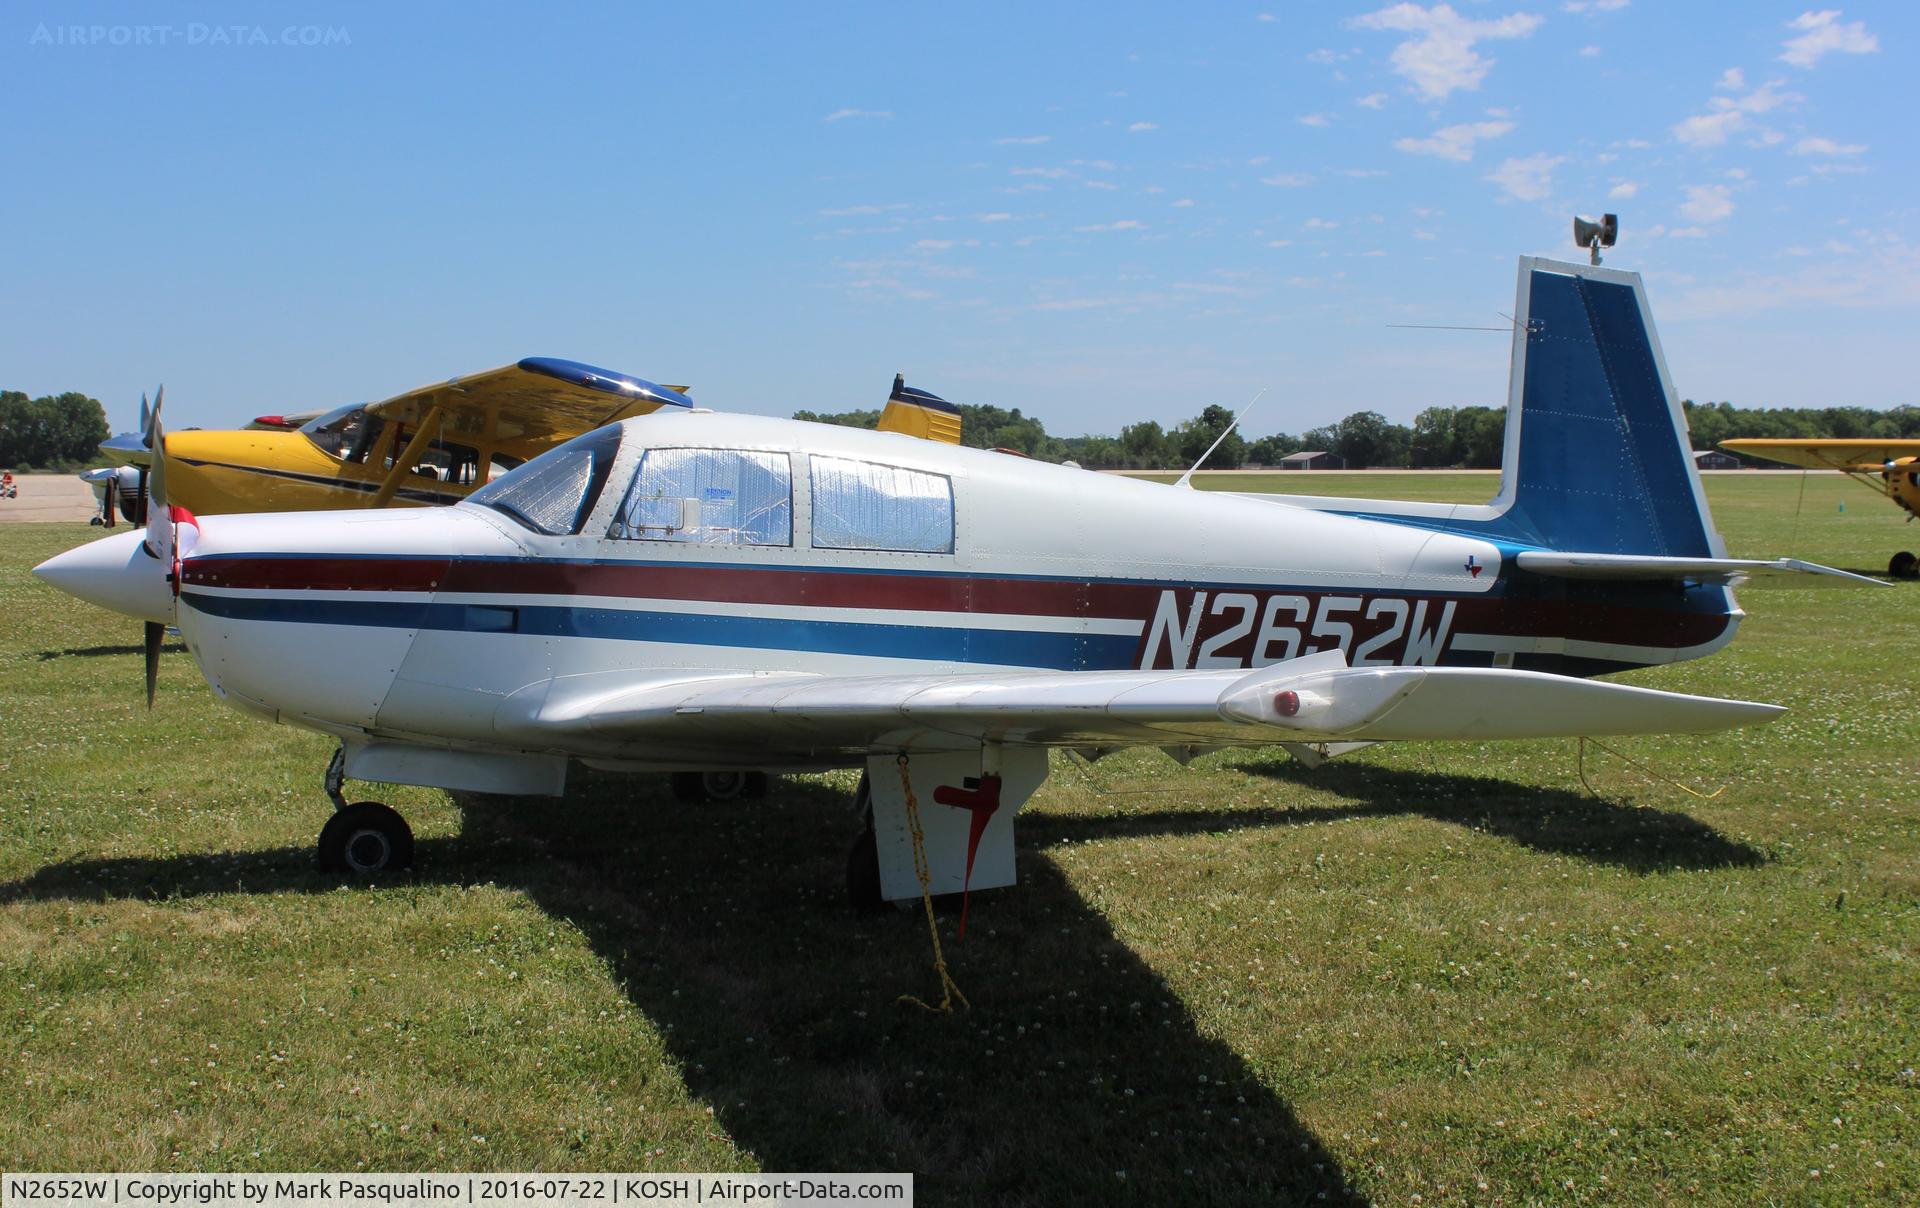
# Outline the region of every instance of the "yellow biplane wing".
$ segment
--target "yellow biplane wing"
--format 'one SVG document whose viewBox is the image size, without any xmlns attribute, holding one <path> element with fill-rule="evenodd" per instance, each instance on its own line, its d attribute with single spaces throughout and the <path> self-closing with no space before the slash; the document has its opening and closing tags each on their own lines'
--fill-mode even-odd
<svg viewBox="0 0 1920 1208">
<path fill-rule="evenodd" d="M 1851 473 L 1880 472 L 1888 462 L 1920 455 L 1920 440 L 1848 439 L 1794 439 L 1753 438 L 1722 441 L 1719 447 L 1727 451 L 1805 468 L 1833 470 Z"/>
</svg>

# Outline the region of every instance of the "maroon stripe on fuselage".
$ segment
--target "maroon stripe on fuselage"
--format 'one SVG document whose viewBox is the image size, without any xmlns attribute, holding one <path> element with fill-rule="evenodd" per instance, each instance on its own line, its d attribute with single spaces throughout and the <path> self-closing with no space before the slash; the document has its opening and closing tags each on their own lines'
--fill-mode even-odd
<svg viewBox="0 0 1920 1208">
<path fill-rule="evenodd" d="M 1724 614 L 1619 603 L 1499 596 L 1429 596 L 1242 586 L 1197 588 L 1189 585 L 872 573 L 814 568 L 714 567 L 648 563 L 614 564 L 546 560 L 502 561 L 432 558 L 260 557 L 188 559 L 182 571 L 187 586 L 275 590 L 438 592 L 563 598 L 585 596 L 838 608 L 1115 619 L 1150 622 L 1165 590 L 1175 593 L 1178 616 L 1187 617 L 1194 593 L 1249 592 L 1263 603 L 1273 593 L 1303 596 L 1316 608 L 1320 597 L 1393 595 L 1410 600 L 1429 599 L 1433 618 L 1449 600 L 1457 606 L 1452 633 L 1555 637 L 1667 649 L 1695 647 L 1720 637 L 1731 620 Z M 1358 643 L 1383 626 L 1349 613 Z"/>
</svg>

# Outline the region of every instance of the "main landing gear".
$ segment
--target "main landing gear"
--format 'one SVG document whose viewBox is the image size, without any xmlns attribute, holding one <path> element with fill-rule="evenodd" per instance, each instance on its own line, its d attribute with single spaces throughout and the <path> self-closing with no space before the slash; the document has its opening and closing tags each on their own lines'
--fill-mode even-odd
<svg viewBox="0 0 1920 1208">
<path fill-rule="evenodd" d="M 403 816 L 382 803 L 370 801 L 348 803 L 344 796 L 344 748 L 336 751 L 325 775 L 325 790 L 337 809 L 321 831 L 318 842 L 318 861 L 322 871 L 363 877 L 382 872 L 410 867 L 414 857 L 414 838 Z"/>
<path fill-rule="evenodd" d="M 1895 579 L 1911 580 L 1920 577 L 1920 561 L 1912 551 L 1901 551 L 1892 556 L 1889 565 L 1889 576 Z"/>
<path fill-rule="evenodd" d="M 765 773 L 753 771 L 723 770 L 719 771 L 674 773 L 671 777 L 672 792 L 681 803 L 691 804 L 756 799 L 766 796 L 768 781 Z"/>
<path fill-rule="evenodd" d="M 881 882 L 878 864 L 878 854 L 871 799 L 871 788 L 868 774 L 863 771 L 856 791 L 854 806 L 861 828 L 852 845 L 847 858 L 846 887 L 849 904 L 856 913 L 865 914 L 883 912 L 888 905 L 881 895 Z"/>
</svg>

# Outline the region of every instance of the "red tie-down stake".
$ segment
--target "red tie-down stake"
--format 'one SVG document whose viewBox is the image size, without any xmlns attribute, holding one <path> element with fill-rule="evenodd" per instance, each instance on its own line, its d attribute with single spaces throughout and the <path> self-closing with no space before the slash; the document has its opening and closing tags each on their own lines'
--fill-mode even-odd
<svg viewBox="0 0 1920 1208">
<path fill-rule="evenodd" d="M 936 803 L 969 811 L 971 815 L 963 888 L 963 904 L 956 938 L 964 939 L 970 899 L 970 882 L 979 843 L 985 830 L 1001 803 L 1002 777 L 996 773 L 979 777 L 974 788 L 936 786 L 933 796 Z"/>
</svg>

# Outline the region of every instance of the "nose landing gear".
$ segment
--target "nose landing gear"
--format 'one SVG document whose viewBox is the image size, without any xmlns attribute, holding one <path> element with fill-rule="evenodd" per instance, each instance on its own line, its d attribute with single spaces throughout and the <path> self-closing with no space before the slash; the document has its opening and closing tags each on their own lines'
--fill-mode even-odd
<svg viewBox="0 0 1920 1208">
<path fill-rule="evenodd" d="M 336 751 L 325 775 L 325 790 L 337 809 L 319 835 L 317 850 L 319 867 L 325 872 L 362 877 L 412 866 L 415 842 L 409 826 L 400 814 L 380 802 L 366 801 L 348 804 L 344 797 L 344 748 Z"/>
</svg>

